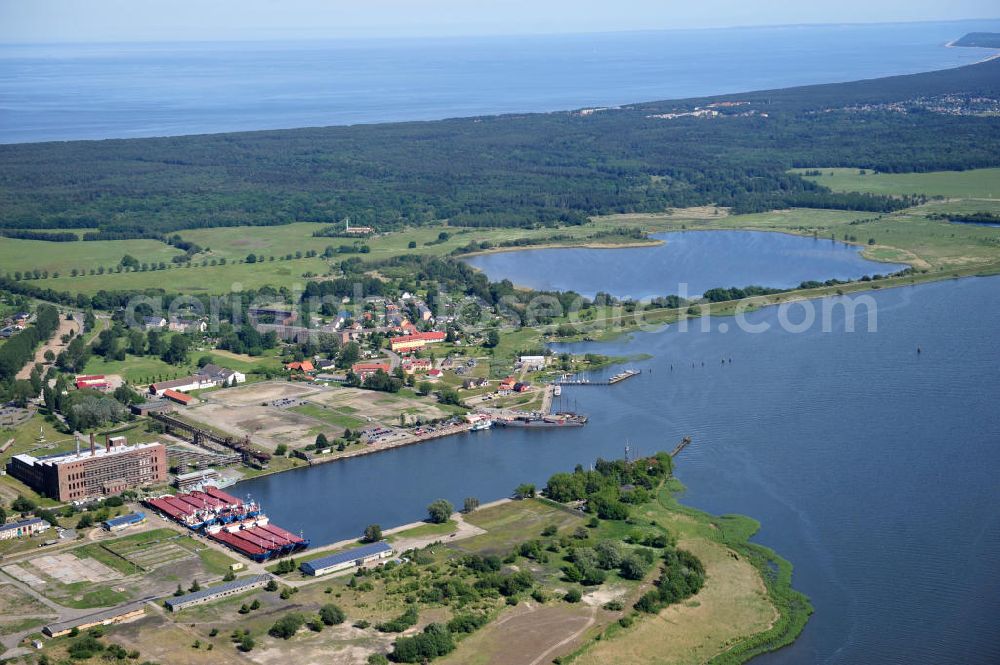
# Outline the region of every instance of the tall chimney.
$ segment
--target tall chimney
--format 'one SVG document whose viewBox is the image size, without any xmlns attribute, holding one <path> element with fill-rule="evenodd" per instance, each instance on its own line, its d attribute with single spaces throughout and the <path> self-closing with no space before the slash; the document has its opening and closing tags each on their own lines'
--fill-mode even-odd
<svg viewBox="0 0 1000 665">
<path fill-rule="evenodd" d="M 106 434 L 106 448 L 109 453 L 110 453 L 112 449 L 111 440 L 110 434 Z"/>
<path fill-rule="evenodd" d="M 91 456 L 94 456 L 96 453 L 96 443 L 95 434 L 91 432 L 90 437 L 90 448 Z"/>
</svg>

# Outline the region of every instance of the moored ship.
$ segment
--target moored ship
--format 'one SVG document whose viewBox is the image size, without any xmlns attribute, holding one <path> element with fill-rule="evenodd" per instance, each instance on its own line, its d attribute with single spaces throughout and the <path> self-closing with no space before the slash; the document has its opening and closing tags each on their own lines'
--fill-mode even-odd
<svg viewBox="0 0 1000 665">
<path fill-rule="evenodd" d="M 529 413 L 520 414 L 507 418 L 498 418 L 495 422 L 498 426 L 511 427 L 527 427 L 534 428 L 557 427 L 577 427 L 585 425 L 587 421 L 586 416 L 570 412 L 562 412 L 553 414 Z"/>
<path fill-rule="evenodd" d="M 272 524 L 256 502 L 248 499 L 244 501 L 226 493 L 213 486 L 207 486 L 202 490 L 147 499 L 144 504 L 171 519 L 195 531 L 201 532 L 210 538 L 258 562 L 307 548 L 311 541 Z"/>
</svg>

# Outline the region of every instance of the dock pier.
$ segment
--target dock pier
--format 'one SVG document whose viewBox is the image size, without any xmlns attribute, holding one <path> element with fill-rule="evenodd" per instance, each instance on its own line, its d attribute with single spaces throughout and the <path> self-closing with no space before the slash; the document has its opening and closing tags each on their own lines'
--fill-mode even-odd
<svg viewBox="0 0 1000 665">
<path fill-rule="evenodd" d="M 593 381 L 585 379 L 560 379 L 553 381 L 553 385 L 568 386 L 607 386 L 614 385 L 641 374 L 641 370 L 626 370 L 605 380 L 599 380 Z"/>
</svg>

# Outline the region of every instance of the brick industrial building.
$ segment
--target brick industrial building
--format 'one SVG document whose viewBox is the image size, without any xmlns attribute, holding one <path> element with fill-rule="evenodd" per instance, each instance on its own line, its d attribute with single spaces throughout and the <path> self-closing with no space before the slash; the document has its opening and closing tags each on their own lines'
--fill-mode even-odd
<svg viewBox="0 0 1000 665">
<path fill-rule="evenodd" d="M 13 456 L 7 466 L 7 472 L 42 494 L 60 501 L 81 500 L 116 495 L 130 488 L 167 483 L 166 447 L 159 443 L 128 445 L 125 437 L 110 437 L 104 447 L 97 447 L 91 435 L 90 450 L 42 457 L 23 454 Z"/>
</svg>

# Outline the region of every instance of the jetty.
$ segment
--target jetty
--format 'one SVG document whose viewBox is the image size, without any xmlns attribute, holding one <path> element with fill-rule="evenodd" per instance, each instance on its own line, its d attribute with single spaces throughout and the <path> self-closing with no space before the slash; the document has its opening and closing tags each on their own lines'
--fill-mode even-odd
<svg viewBox="0 0 1000 665">
<path fill-rule="evenodd" d="M 681 441 L 673 450 L 670 454 L 672 458 L 675 457 L 685 448 L 692 442 L 691 436 L 685 436 Z"/>
<path fill-rule="evenodd" d="M 641 370 L 630 369 L 619 373 L 605 380 L 598 380 L 561 378 L 553 381 L 553 385 L 564 386 L 607 386 L 614 385 L 641 374 Z"/>
</svg>

